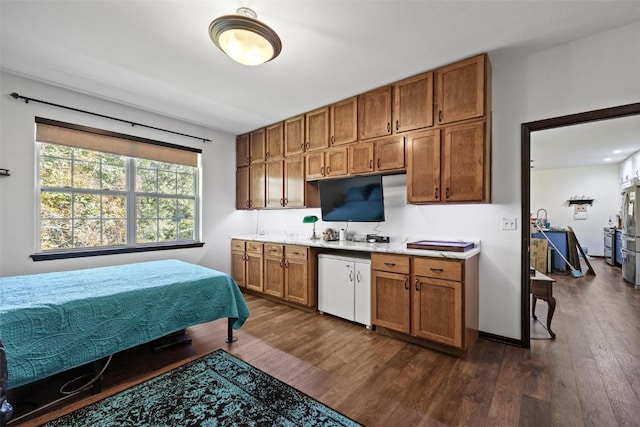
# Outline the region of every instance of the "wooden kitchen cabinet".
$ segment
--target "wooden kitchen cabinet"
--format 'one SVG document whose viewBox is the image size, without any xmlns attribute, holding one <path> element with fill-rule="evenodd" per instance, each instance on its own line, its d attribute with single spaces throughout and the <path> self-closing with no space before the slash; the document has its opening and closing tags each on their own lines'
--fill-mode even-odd
<svg viewBox="0 0 640 427">
<path fill-rule="evenodd" d="M 317 305 L 317 255 L 316 250 L 312 251 L 309 247 L 293 245 L 284 245 L 284 273 L 285 299 L 290 302 L 306 306 L 313 307 Z"/>
<path fill-rule="evenodd" d="M 373 323 L 378 326 L 407 335 L 426 345 L 433 345 L 445 350 L 450 349 L 454 354 L 470 351 L 478 337 L 478 274 L 478 255 L 465 259 L 450 259 L 373 253 L 371 257 L 372 263 L 372 301 Z"/>
<path fill-rule="evenodd" d="M 330 129 L 329 122 L 329 107 L 324 107 L 305 114 L 305 130 L 306 134 L 305 151 L 313 151 L 322 150 L 328 148 L 330 139 L 329 134 Z"/>
<path fill-rule="evenodd" d="M 392 131 L 391 127 L 392 113 L 392 86 L 386 86 L 381 88 L 359 95 L 358 100 L 358 120 L 359 138 L 362 140 L 390 135 Z"/>
<path fill-rule="evenodd" d="M 263 128 L 250 132 L 250 158 L 251 164 L 263 162 L 265 161 L 265 154 L 266 132 L 265 128 Z"/>
<path fill-rule="evenodd" d="M 338 102 L 332 105 L 330 111 L 331 118 L 330 123 L 330 145 L 333 146 L 352 143 L 357 141 L 358 137 L 358 97 L 354 97 Z"/>
<path fill-rule="evenodd" d="M 434 122 L 433 117 L 433 107 L 434 103 L 433 94 L 433 72 L 428 72 L 417 76 L 403 80 L 394 84 L 393 89 L 394 102 L 393 107 L 393 131 L 396 133 L 410 131 L 433 126 Z"/>
<path fill-rule="evenodd" d="M 265 173 L 266 167 L 264 163 L 257 163 L 251 165 L 249 168 L 250 172 L 249 189 L 250 187 L 249 196 L 249 209 L 258 209 L 266 207 L 266 177 Z"/>
<path fill-rule="evenodd" d="M 484 119 L 436 129 L 416 132 L 408 135 L 407 150 L 407 201 L 414 204 L 451 202 L 455 203 L 468 202 L 489 202 L 491 181 L 489 137 Z"/>
<path fill-rule="evenodd" d="M 441 68 L 435 71 L 437 106 L 437 124 L 445 124 L 463 120 L 481 117 L 489 112 L 485 109 L 485 103 L 488 98 L 489 93 L 487 85 L 490 75 L 487 57 L 483 54 Z"/>
<path fill-rule="evenodd" d="M 266 163 L 266 207 L 272 208 L 285 207 L 305 207 L 305 187 L 306 183 L 304 177 L 305 157 L 301 155 L 297 155 L 282 160 Z"/>
<path fill-rule="evenodd" d="M 405 140 L 404 136 L 393 136 L 371 141 L 367 141 L 355 144 L 349 145 L 349 174 L 355 174 L 379 171 L 403 170 L 405 167 Z"/>
<path fill-rule="evenodd" d="M 238 240 L 232 239 L 231 244 L 232 266 L 231 270 L 233 278 L 239 286 L 248 289 L 262 292 L 263 288 L 263 244 L 258 242 Z"/>
<path fill-rule="evenodd" d="M 266 127 L 266 147 L 265 160 L 270 161 L 280 159 L 284 157 L 284 122 L 279 122 L 279 123 Z"/>
<path fill-rule="evenodd" d="M 304 114 L 285 120 L 284 125 L 284 136 L 285 156 L 304 153 L 305 143 L 305 116 Z"/>
<path fill-rule="evenodd" d="M 284 257 L 284 248 L 282 244 L 264 243 L 264 293 L 280 298 L 284 298 L 285 280 L 285 274 L 284 266 L 285 262 Z"/>
<path fill-rule="evenodd" d="M 239 167 L 245 166 L 249 166 L 251 162 L 250 153 L 250 134 L 247 133 L 236 137 L 236 166 Z"/>
<path fill-rule="evenodd" d="M 236 168 L 236 209 L 241 210 L 250 208 L 250 168 L 247 166 L 243 167 Z"/>
<path fill-rule="evenodd" d="M 348 175 L 348 158 L 349 146 L 343 146 L 329 149 L 319 152 L 307 153 L 306 158 L 306 180 L 314 180 Z"/>
</svg>

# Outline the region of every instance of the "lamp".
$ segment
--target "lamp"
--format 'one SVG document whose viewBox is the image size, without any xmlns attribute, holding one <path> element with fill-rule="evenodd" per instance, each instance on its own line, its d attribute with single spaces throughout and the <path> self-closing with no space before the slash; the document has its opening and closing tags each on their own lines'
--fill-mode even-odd
<svg viewBox="0 0 640 427">
<path fill-rule="evenodd" d="M 310 216 L 305 216 L 303 219 L 303 223 L 313 223 L 313 232 L 311 237 L 309 237 L 313 240 L 319 239 L 319 236 L 316 235 L 315 227 L 315 223 L 318 221 L 318 217 L 314 215 L 308 215 Z"/>
<path fill-rule="evenodd" d="M 209 34 L 214 44 L 233 60 L 245 65 L 258 65 L 271 60 L 279 55 L 282 47 L 280 38 L 273 29 L 256 19 L 257 15 L 251 8 L 241 7 L 236 10 L 237 15 L 228 15 L 222 16 L 212 21 L 209 27 Z"/>
</svg>

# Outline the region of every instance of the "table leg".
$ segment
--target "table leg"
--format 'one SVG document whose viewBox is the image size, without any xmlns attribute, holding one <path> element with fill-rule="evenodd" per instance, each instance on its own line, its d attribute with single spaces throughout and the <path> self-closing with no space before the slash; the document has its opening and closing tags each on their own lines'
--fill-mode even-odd
<svg viewBox="0 0 640 427">
<path fill-rule="evenodd" d="M 553 296 L 549 296 L 546 300 L 548 304 L 547 325 L 547 329 L 552 338 L 555 338 L 556 334 L 552 331 L 550 325 L 551 325 L 551 321 L 556 307 L 556 301 L 554 297 Z"/>
</svg>

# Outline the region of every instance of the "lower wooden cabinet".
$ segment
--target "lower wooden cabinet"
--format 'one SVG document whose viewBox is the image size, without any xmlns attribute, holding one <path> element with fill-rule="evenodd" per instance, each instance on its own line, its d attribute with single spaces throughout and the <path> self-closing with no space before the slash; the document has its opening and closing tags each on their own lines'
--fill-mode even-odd
<svg viewBox="0 0 640 427">
<path fill-rule="evenodd" d="M 317 250 L 308 247 L 296 245 L 285 245 L 274 243 L 262 243 L 232 239 L 232 275 L 239 285 L 242 281 L 246 289 L 279 298 L 306 307 L 317 307 Z M 240 265 L 240 249 L 243 244 L 246 248 L 244 253 L 245 259 L 245 267 L 243 271 Z M 257 255 L 258 245 L 260 249 L 260 258 L 259 263 Z"/>
<path fill-rule="evenodd" d="M 478 255 L 465 260 L 434 258 L 400 255 L 378 254 L 373 253 L 372 258 L 372 310 L 374 324 L 412 337 L 463 351 L 469 351 L 477 339 L 478 333 Z"/>
</svg>

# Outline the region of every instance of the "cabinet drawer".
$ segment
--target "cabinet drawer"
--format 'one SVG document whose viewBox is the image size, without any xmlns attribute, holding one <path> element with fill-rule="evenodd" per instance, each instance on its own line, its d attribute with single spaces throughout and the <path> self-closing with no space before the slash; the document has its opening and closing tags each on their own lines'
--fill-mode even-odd
<svg viewBox="0 0 640 427">
<path fill-rule="evenodd" d="M 371 256 L 371 264 L 373 270 L 391 272 L 403 274 L 409 274 L 410 270 L 409 265 L 409 257 L 401 255 L 394 255 L 373 253 Z"/>
<path fill-rule="evenodd" d="M 282 257 L 283 255 L 283 246 L 279 244 L 275 244 L 265 243 L 264 246 L 264 252 L 265 256 Z"/>
<path fill-rule="evenodd" d="M 263 250 L 263 243 L 250 241 L 246 243 L 246 252 L 251 253 L 253 253 L 262 254 Z"/>
<path fill-rule="evenodd" d="M 450 260 L 431 258 L 416 258 L 413 259 L 413 273 L 420 276 L 427 277 L 458 281 L 462 281 L 462 261 L 456 260 Z"/>
<path fill-rule="evenodd" d="M 303 246 L 285 245 L 285 254 L 286 258 L 293 259 L 300 259 L 307 260 L 307 252 L 308 248 Z"/>
<path fill-rule="evenodd" d="M 244 252 L 245 250 L 245 241 L 241 240 L 232 239 L 231 242 L 231 250 L 234 251 L 239 251 Z"/>
</svg>

